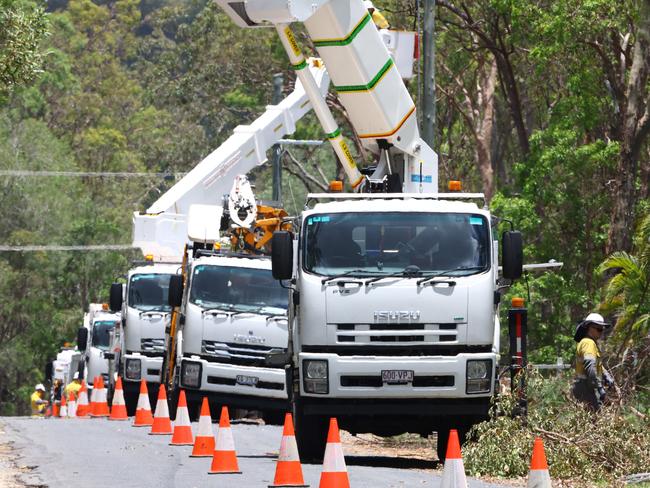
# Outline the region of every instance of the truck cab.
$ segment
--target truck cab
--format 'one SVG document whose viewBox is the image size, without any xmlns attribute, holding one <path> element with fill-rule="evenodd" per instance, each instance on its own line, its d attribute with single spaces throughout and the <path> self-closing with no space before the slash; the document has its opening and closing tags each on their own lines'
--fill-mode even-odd
<svg viewBox="0 0 650 488">
<path fill-rule="evenodd" d="M 486 418 L 495 388 L 496 366 L 499 359 L 500 325 L 498 315 L 499 268 L 497 243 L 489 211 L 459 197 L 448 200 L 435 195 L 355 194 L 346 199 L 320 203 L 303 212 L 296 243 L 288 233 L 276 233 L 273 244 L 274 252 L 273 270 L 276 278 L 290 280 L 293 288 L 289 309 L 292 337 L 292 393 L 299 449 L 306 458 L 320 458 L 325 447 L 313 439 L 324 439 L 329 417 L 336 416 L 342 428 L 355 433 L 370 432 L 382 436 L 413 432 L 425 436 L 435 431 L 440 432 L 438 448 L 441 460 L 446 449 L 446 432 L 450 427 L 465 432 L 475 423 Z M 507 254 L 517 254 L 508 235 Z"/>
<path fill-rule="evenodd" d="M 225 405 L 240 409 L 284 412 L 288 407 L 285 366 L 288 360 L 288 330 L 287 313 L 288 293 L 272 276 L 270 258 L 261 256 L 233 254 L 229 252 L 201 251 L 188 264 L 186 274 L 187 283 L 183 296 L 175 299 L 181 303 L 179 325 L 176 335 L 176 372 L 174 376 L 174 387 L 185 389 L 190 405 L 190 414 L 194 415 L 199 402 L 205 395 L 214 406 Z"/>
<path fill-rule="evenodd" d="M 152 401 L 157 397 L 166 345 L 166 330 L 170 322 L 171 308 L 168 303 L 169 278 L 180 270 L 180 264 L 168 263 L 155 263 L 151 261 L 143 265 L 134 267 L 128 271 L 126 286 L 117 282 L 111 286 L 111 309 L 120 313 L 120 355 L 117 368 L 119 374 L 122 378 L 126 404 L 129 412 L 133 412 L 136 406 L 141 380 L 147 381 L 150 396 Z"/>
<path fill-rule="evenodd" d="M 102 376 L 105 384 L 109 384 L 109 359 L 113 354 L 111 349 L 114 330 L 120 319 L 119 315 L 108 310 L 108 304 L 90 304 L 88 312 L 84 316 L 84 324 L 78 333 L 78 346 L 83 355 L 83 359 L 85 371 L 84 375 L 90 392 L 94 386 L 94 378 Z"/>
</svg>

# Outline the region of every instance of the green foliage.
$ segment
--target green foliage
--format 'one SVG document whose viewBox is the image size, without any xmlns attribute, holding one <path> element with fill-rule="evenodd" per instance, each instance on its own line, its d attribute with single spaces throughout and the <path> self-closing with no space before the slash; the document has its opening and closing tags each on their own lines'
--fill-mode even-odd
<svg viewBox="0 0 650 488">
<path fill-rule="evenodd" d="M 617 346 L 615 354 L 618 360 L 627 349 L 628 355 L 637 355 L 639 359 L 625 368 L 626 375 L 633 385 L 637 382 L 647 384 L 650 378 L 645 367 L 650 346 L 649 336 L 650 328 L 650 212 L 640 221 L 634 240 L 634 254 L 616 252 L 606 258 L 598 268 L 598 273 L 609 276 L 600 308 L 603 312 L 616 318 L 615 326 L 611 344 Z"/>
<path fill-rule="evenodd" d="M 545 379 L 536 373 L 528 373 L 528 417 L 524 419 L 511 415 L 517 402 L 514 395 L 501 395 L 494 405 L 491 420 L 475 426 L 470 434 L 471 438 L 462 448 L 467 473 L 474 476 L 487 475 L 505 477 L 525 477 L 528 472 L 534 437 L 542 437 L 552 479 L 576 479 L 585 482 L 604 483 L 609 487 L 624 485 L 622 478 L 627 474 L 645 472 L 650 462 L 650 453 L 647 448 L 650 443 L 650 421 L 647 417 L 640 417 L 629 409 L 616 409 L 612 406 L 606 406 L 597 414 L 593 414 L 569 398 L 569 381 L 565 377 Z"/>
<path fill-rule="evenodd" d="M 40 72 L 43 59 L 43 54 L 39 47 L 40 43 L 47 34 L 48 30 L 47 18 L 43 8 L 40 4 L 19 0 L 0 0 L 0 107 L 9 95 L 17 87 L 32 81 Z"/>
</svg>

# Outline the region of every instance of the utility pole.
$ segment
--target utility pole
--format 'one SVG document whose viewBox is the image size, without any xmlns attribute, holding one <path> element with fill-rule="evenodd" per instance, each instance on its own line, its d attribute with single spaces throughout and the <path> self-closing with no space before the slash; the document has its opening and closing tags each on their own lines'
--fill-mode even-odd
<svg viewBox="0 0 650 488">
<path fill-rule="evenodd" d="M 435 69 L 435 14 L 436 0 L 424 0 L 423 43 L 423 89 L 424 93 L 422 107 L 423 113 L 422 122 L 422 126 L 423 139 L 430 147 L 435 149 L 436 100 Z"/>
<path fill-rule="evenodd" d="M 282 203 L 282 146 L 279 144 L 275 144 L 272 149 L 273 153 L 272 163 L 273 173 L 273 183 L 272 200 L 275 202 Z M 274 92 L 272 102 L 277 105 L 282 101 L 282 90 L 284 81 L 284 77 L 282 73 L 276 73 L 273 77 Z"/>
</svg>

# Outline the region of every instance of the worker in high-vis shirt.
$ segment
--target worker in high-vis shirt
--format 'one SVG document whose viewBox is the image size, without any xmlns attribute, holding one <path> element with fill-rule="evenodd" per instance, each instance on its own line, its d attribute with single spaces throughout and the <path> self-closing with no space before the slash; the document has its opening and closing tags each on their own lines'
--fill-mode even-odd
<svg viewBox="0 0 650 488">
<path fill-rule="evenodd" d="M 66 400 L 70 401 L 73 394 L 74 394 L 75 399 L 78 398 L 78 395 L 81 388 L 81 382 L 80 377 L 78 372 L 75 372 L 73 376 L 73 381 L 68 384 L 65 388 L 64 392 Z"/>
<path fill-rule="evenodd" d="M 40 417 L 44 416 L 47 406 L 49 402 L 46 400 L 44 398 L 46 392 L 45 388 L 43 384 L 37 384 L 34 388 L 35 390 L 32 394 L 30 398 L 31 402 L 31 409 L 33 417 Z"/>
<path fill-rule="evenodd" d="M 595 411 L 599 409 L 605 400 L 607 392 L 604 387 L 613 385 L 613 379 L 603 366 L 601 354 L 598 342 L 607 324 L 601 314 L 591 313 L 576 327 L 574 339 L 577 343 L 576 356 L 576 378 L 572 388 L 573 396 L 579 401 Z"/>
</svg>

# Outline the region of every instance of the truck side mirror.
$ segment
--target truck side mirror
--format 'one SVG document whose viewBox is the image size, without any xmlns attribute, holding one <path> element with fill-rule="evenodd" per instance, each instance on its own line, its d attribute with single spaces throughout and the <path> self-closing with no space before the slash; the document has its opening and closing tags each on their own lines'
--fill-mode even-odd
<svg viewBox="0 0 650 488">
<path fill-rule="evenodd" d="M 82 327 L 78 329 L 77 336 L 77 345 L 79 350 L 83 352 L 85 351 L 87 347 L 88 335 L 88 329 Z"/>
<path fill-rule="evenodd" d="M 287 231 L 278 231 L 273 233 L 271 255 L 272 261 L 272 273 L 274 278 L 278 280 L 287 280 L 292 278 L 293 272 L 293 238 L 291 233 Z"/>
<path fill-rule="evenodd" d="M 53 373 L 53 363 L 52 361 L 48 361 L 45 366 L 45 381 L 51 381 Z"/>
<path fill-rule="evenodd" d="M 110 310 L 113 312 L 117 312 L 121 311 L 123 302 L 123 285 L 119 283 L 113 283 L 110 288 L 109 303 Z"/>
<path fill-rule="evenodd" d="M 173 308 L 181 306 L 183 297 L 183 288 L 184 288 L 182 275 L 172 275 L 170 278 L 168 298 L 168 304 Z"/>
<path fill-rule="evenodd" d="M 502 255 L 503 277 L 510 280 L 514 280 L 520 278 L 523 272 L 523 242 L 521 233 L 518 231 L 505 231 L 502 236 Z"/>
</svg>

